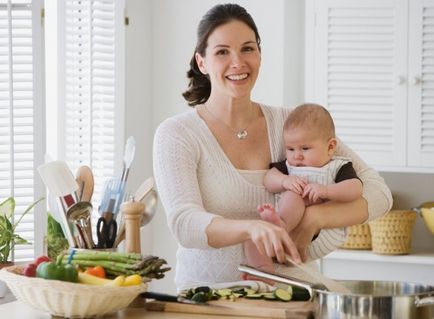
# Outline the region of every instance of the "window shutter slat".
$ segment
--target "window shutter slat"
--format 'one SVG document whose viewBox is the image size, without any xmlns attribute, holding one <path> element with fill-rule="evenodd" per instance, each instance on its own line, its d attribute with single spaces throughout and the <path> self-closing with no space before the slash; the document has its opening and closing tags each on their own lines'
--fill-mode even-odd
<svg viewBox="0 0 434 319">
<path fill-rule="evenodd" d="M 119 14 L 115 9 L 116 0 L 92 0 L 80 2 L 69 0 L 65 0 L 65 96 L 65 144 L 64 148 L 65 158 L 69 166 L 74 173 L 80 165 L 89 165 L 93 171 L 95 182 L 93 201 L 95 212 L 92 224 L 95 225 L 97 215 L 96 210 L 100 200 L 103 182 L 108 178 L 115 176 L 115 143 L 117 126 L 115 125 L 116 103 L 118 91 L 117 86 L 118 76 L 116 72 L 116 34 L 116 20 Z"/>
<path fill-rule="evenodd" d="M 36 140 L 35 105 L 36 107 L 34 80 L 35 46 L 31 0 L 11 0 L 9 5 L 4 1 L 0 1 L 0 121 L 1 125 L 0 134 L 0 199 L 3 200 L 10 196 L 15 198 L 16 204 L 14 220 L 18 219 L 31 202 L 35 201 L 35 188 L 34 175 L 36 163 L 35 146 Z M 29 241 L 30 245 L 16 245 L 12 256 L 13 261 L 29 260 L 34 258 L 34 251 L 35 233 L 34 228 L 35 218 L 33 212 L 25 216 L 16 230 L 18 234 Z"/>
</svg>

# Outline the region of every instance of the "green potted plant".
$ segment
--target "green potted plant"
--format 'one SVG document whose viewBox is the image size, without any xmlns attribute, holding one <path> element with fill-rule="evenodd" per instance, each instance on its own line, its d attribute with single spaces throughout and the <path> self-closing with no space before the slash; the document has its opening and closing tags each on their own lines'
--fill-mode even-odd
<svg viewBox="0 0 434 319">
<path fill-rule="evenodd" d="M 0 269 L 4 267 L 6 263 L 8 266 L 12 262 L 9 258 L 11 252 L 16 244 L 25 244 L 29 242 L 16 233 L 16 229 L 19 224 L 24 216 L 32 210 L 36 204 L 40 202 L 43 198 L 36 201 L 29 205 L 17 221 L 12 220 L 15 213 L 15 201 L 13 197 L 10 197 L 0 203 Z"/>
<path fill-rule="evenodd" d="M 17 227 L 24 216 L 32 210 L 35 205 L 43 199 L 43 198 L 36 201 L 26 208 L 26 209 L 17 221 L 12 220 L 15 213 L 15 201 L 13 197 L 10 197 L 0 203 L 0 270 L 4 267 L 9 266 L 14 264 L 9 258 L 11 252 L 16 244 L 25 244 L 29 242 L 20 236 L 15 232 Z M 6 284 L 2 281 L 0 281 L 0 297 L 4 297 L 7 291 Z"/>
</svg>

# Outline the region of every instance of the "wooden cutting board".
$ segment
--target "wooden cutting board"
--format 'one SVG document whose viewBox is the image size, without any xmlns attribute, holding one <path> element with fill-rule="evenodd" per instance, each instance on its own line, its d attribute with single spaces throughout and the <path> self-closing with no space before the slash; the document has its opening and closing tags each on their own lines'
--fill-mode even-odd
<svg viewBox="0 0 434 319">
<path fill-rule="evenodd" d="M 151 301 L 146 301 L 143 298 L 143 306 L 149 311 L 159 311 L 183 313 L 208 314 L 213 315 L 240 316 L 251 317 L 276 318 L 299 319 L 314 318 L 313 307 L 312 302 L 300 301 L 282 302 L 278 301 L 258 300 L 251 300 L 239 298 L 235 301 L 224 300 L 212 301 L 208 302 L 208 305 L 196 305 L 173 302 Z"/>
</svg>

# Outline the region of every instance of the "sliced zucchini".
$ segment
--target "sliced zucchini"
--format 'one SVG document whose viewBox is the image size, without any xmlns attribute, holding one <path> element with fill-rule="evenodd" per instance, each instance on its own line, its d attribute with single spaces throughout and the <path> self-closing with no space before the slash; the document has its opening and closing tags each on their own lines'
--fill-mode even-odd
<svg viewBox="0 0 434 319">
<path fill-rule="evenodd" d="M 256 291 L 252 289 L 246 288 L 244 288 L 244 290 L 247 296 L 248 295 L 256 294 Z"/>
<path fill-rule="evenodd" d="M 211 291 L 210 287 L 206 286 L 199 286 L 201 287 L 196 287 L 194 290 L 195 293 L 201 292 L 208 293 Z"/>
<path fill-rule="evenodd" d="M 188 299 L 191 299 L 193 297 L 194 293 L 194 289 L 190 288 L 186 293 L 185 297 Z"/>
<path fill-rule="evenodd" d="M 277 299 L 273 292 L 268 292 L 270 293 L 262 293 L 264 299 L 269 300 L 277 300 Z"/>
<path fill-rule="evenodd" d="M 306 301 L 311 299 L 309 298 L 311 298 L 308 290 L 307 289 L 295 286 L 292 286 L 292 300 L 295 301 Z"/>
<path fill-rule="evenodd" d="M 291 294 L 286 290 L 279 288 L 278 288 L 273 292 L 275 297 L 279 300 L 284 301 L 290 301 L 292 298 L 292 294 Z"/>
<path fill-rule="evenodd" d="M 207 295 L 203 292 L 198 292 L 194 294 L 191 299 L 193 301 L 201 303 L 206 303 L 208 300 Z"/>
<path fill-rule="evenodd" d="M 220 289 L 216 290 L 216 294 L 220 296 L 221 297 L 226 297 L 232 295 L 232 290 L 227 288 L 223 289 Z"/>
<path fill-rule="evenodd" d="M 233 290 L 234 295 L 235 294 L 238 294 L 243 296 L 247 294 L 247 293 L 244 288 L 239 289 Z"/>
<path fill-rule="evenodd" d="M 261 299 L 263 298 L 263 294 L 261 293 L 256 293 L 254 294 L 246 295 L 245 298 L 252 299 Z"/>
</svg>

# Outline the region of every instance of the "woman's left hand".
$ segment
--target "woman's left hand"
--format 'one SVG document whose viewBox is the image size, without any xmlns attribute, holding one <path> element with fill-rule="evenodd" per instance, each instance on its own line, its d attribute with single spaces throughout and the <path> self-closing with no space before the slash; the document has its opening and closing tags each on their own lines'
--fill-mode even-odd
<svg viewBox="0 0 434 319">
<path fill-rule="evenodd" d="M 301 258 L 304 263 L 307 259 L 307 250 L 313 238 L 320 230 L 318 223 L 318 219 L 314 217 L 315 215 L 315 207 L 318 205 L 311 205 L 313 206 L 306 207 L 306 209 L 302 219 L 298 225 L 290 232 L 290 236 L 297 247 Z"/>
</svg>

